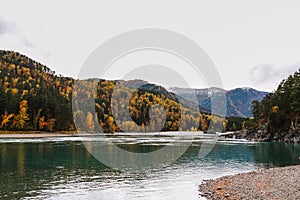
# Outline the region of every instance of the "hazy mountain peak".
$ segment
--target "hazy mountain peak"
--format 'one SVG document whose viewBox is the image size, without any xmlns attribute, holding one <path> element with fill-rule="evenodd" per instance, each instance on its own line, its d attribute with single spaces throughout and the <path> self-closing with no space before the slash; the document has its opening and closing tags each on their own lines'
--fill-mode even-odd
<svg viewBox="0 0 300 200">
<path fill-rule="evenodd" d="M 226 115 L 229 116 L 248 117 L 252 116 L 252 111 L 251 109 L 252 101 L 255 100 L 261 101 L 268 92 L 264 92 L 253 89 L 254 88 L 246 87 L 236 88 L 228 91 L 224 89 L 215 87 L 201 89 L 181 88 L 177 88 L 175 87 L 170 89 L 172 92 L 179 96 L 195 103 L 199 103 L 202 107 L 206 109 L 211 110 L 211 96 L 217 97 L 222 95 L 226 95 L 227 103 L 227 108 Z"/>
</svg>

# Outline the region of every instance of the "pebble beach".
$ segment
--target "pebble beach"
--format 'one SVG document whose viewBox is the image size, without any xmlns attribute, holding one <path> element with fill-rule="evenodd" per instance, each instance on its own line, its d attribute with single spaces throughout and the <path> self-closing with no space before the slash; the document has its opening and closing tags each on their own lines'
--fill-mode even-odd
<svg viewBox="0 0 300 200">
<path fill-rule="evenodd" d="M 200 195 L 208 199 L 224 199 L 228 200 L 239 199 L 248 200 L 256 199 L 291 200 L 300 200 L 300 164 L 295 166 L 282 167 L 278 168 L 262 169 L 252 172 L 222 177 L 215 180 L 208 180 L 203 182 L 199 187 Z"/>
</svg>

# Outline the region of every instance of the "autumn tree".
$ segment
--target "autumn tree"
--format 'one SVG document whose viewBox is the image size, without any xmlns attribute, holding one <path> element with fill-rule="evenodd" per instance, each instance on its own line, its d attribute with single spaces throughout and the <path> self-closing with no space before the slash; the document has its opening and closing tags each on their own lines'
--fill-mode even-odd
<svg viewBox="0 0 300 200">
<path fill-rule="evenodd" d="M 27 121 L 29 120 L 28 113 L 27 115 L 28 104 L 26 100 L 22 100 L 19 105 L 19 113 L 16 117 L 15 115 L 15 125 L 16 129 L 20 130 L 24 129 L 26 122 Z"/>
<path fill-rule="evenodd" d="M 5 128 L 3 129 L 6 130 L 6 127 L 7 125 L 14 116 L 14 114 L 7 114 L 7 113 L 6 111 L 4 115 L 2 115 L 2 117 L 1 128 Z"/>
<path fill-rule="evenodd" d="M 55 123 L 56 120 L 54 118 L 50 118 L 47 122 L 47 131 L 51 132 L 54 131 Z"/>
<path fill-rule="evenodd" d="M 94 125 L 93 116 L 91 113 L 92 112 L 88 112 L 86 119 L 86 120 L 88 131 L 93 131 L 95 127 Z"/>
</svg>

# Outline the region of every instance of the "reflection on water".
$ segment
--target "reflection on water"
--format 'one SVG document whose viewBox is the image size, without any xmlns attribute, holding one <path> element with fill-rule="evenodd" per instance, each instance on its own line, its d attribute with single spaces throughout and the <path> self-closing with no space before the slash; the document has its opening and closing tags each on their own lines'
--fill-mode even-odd
<svg viewBox="0 0 300 200">
<path fill-rule="evenodd" d="M 300 144 L 268 143 L 222 142 L 218 142 L 210 153 L 204 158 L 199 158 L 198 154 L 202 141 L 195 142 L 190 146 L 183 156 L 174 163 L 160 168 L 145 168 L 139 171 L 126 170 L 122 172 L 111 169 L 102 164 L 89 153 L 81 142 L 71 138 L 61 140 L 57 138 L 52 140 L 45 140 L 37 142 L 26 142 L 0 141 L 0 199 L 18 199 L 22 198 L 41 199 L 120 199 L 199 199 L 198 185 L 205 179 L 215 178 L 225 175 L 248 171 L 263 167 L 283 166 L 294 164 L 299 164 Z M 166 141 L 166 137 L 151 142 L 141 143 L 125 142 L 119 137 L 116 143 L 123 148 L 135 152 L 149 152 L 161 147 L 159 141 Z M 92 143 L 88 148 L 94 148 Z M 113 145 L 111 142 L 105 145 Z"/>
</svg>

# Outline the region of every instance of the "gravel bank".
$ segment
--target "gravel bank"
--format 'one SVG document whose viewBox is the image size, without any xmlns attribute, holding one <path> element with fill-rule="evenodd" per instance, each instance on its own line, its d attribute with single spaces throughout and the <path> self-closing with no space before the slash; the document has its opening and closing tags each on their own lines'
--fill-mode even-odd
<svg viewBox="0 0 300 200">
<path fill-rule="evenodd" d="M 200 185 L 200 190 L 202 196 L 208 199 L 252 199 L 274 199 L 283 200 L 281 199 L 290 200 L 300 200 L 300 165 L 292 166 L 279 168 L 263 169 L 257 171 L 230 176 L 226 176 L 215 180 L 210 180 L 206 181 Z"/>
<path fill-rule="evenodd" d="M 102 134 L 86 133 L 81 133 L 79 134 L 75 132 L 67 133 L 55 133 L 57 132 L 49 133 L 43 133 L 45 132 L 37 133 L 30 133 L 24 132 L 26 133 L 21 133 L 5 134 L 1 134 L 0 132 L 0 139 L 16 139 L 33 138 L 44 138 L 61 137 L 84 137 L 101 135 Z"/>
</svg>

